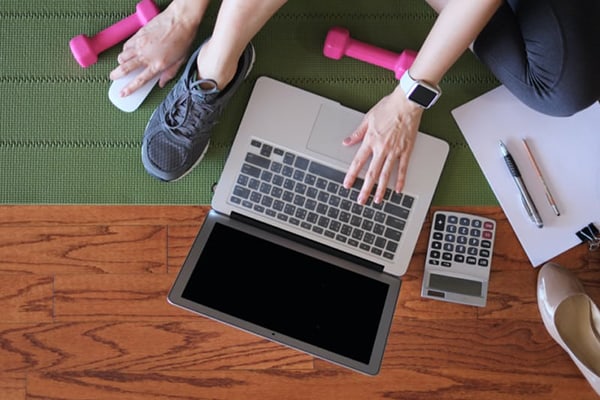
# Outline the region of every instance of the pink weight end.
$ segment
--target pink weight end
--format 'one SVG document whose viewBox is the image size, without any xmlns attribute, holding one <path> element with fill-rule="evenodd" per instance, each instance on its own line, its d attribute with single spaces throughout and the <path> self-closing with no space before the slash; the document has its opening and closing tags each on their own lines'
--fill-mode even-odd
<svg viewBox="0 0 600 400">
<path fill-rule="evenodd" d="M 81 67 L 86 68 L 93 64 L 97 62 L 98 57 L 94 50 L 90 47 L 89 39 L 84 35 L 79 35 L 70 39 L 69 45 L 72 53 L 75 59 Z"/>
<path fill-rule="evenodd" d="M 349 32 L 347 29 L 340 27 L 334 27 L 329 30 L 324 43 L 323 52 L 324 55 L 329 58 L 338 60 L 342 58 L 346 50 L 347 45 L 350 38 Z"/>
</svg>

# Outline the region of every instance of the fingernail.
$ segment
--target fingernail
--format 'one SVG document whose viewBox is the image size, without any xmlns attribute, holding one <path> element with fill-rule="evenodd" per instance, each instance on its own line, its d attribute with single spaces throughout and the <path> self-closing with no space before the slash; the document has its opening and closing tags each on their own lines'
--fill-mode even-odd
<svg viewBox="0 0 600 400">
<path fill-rule="evenodd" d="M 343 144 L 350 144 L 351 142 L 351 137 L 347 137 L 343 140 Z"/>
</svg>

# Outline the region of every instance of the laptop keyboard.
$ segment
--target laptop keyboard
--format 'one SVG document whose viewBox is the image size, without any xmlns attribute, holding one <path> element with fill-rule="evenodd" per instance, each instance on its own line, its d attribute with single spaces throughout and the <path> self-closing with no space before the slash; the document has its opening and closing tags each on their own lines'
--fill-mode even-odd
<svg viewBox="0 0 600 400">
<path fill-rule="evenodd" d="M 230 197 L 230 202 L 240 205 L 272 219 L 288 223 L 321 236 L 324 242 L 330 241 L 345 243 L 362 251 L 389 260 L 393 259 L 415 198 L 405 194 L 400 194 L 388 189 L 381 203 L 375 204 L 371 195 L 364 206 L 356 202 L 363 180 L 358 178 L 353 187 L 349 189 L 342 187 L 345 173 L 315 161 L 269 144 L 254 139 L 251 143 L 252 150 L 248 152 Z"/>
</svg>

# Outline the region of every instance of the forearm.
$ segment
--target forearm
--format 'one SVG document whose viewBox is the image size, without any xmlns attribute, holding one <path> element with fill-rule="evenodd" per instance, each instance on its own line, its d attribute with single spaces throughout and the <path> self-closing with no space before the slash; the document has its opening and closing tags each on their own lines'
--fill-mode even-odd
<svg viewBox="0 0 600 400">
<path fill-rule="evenodd" d="M 211 0 L 173 0 L 167 7 L 170 12 L 177 16 L 178 20 L 185 21 L 192 26 L 198 27 Z"/>
<path fill-rule="evenodd" d="M 444 75 L 470 45 L 488 22 L 501 4 L 503 0 L 449 0 L 446 6 L 442 9 L 431 30 L 420 49 L 416 58 L 410 69 L 410 73 L 413 78 L 436 84 L 441 80 Z"/>
</svg>

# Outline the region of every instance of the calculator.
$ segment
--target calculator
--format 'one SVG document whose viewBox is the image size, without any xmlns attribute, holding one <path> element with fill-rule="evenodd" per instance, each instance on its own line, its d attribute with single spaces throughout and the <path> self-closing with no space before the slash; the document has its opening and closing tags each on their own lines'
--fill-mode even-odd
<svg viewBox="0 0 600 400">
<path fill-rule="evenodd" d="M 489 218 L 472 214 L 450 211 L 434 211 L 433 220 L 428 245 L 421 293 L 422 297 L 463 304 L 484 307 L 486 302 L 496 228 L 496 222 Z"/>
</svg>

